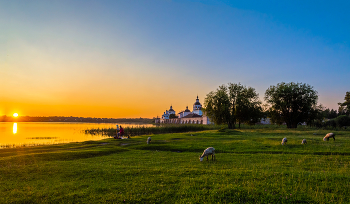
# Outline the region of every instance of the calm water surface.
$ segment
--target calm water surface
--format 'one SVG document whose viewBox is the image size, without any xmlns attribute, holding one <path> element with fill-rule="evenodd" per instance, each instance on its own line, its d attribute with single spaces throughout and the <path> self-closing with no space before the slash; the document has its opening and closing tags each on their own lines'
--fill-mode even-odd
<svg viewBox="0 0 350 204">
<path fill-rule="evenodd" d="M 19 122 L 15 123 L 9 122 L 0 122 L 0 148 L 15 147 L 24 146 L 56 144 L 60 143 L 79 142 L 91 140 L 98 140 L 105 139 L 107 136 L 85 134 L 84 130 L 94 128 L 115 128 L 117 124 L 111 123 L 73 123 L 47 122 L 43 123 L 39 122 Z M 121 125 L 125 127 L 132 126 L 136 127 L 139 126 L 154 126 L 150 124 L 146 124 L 130 123 L 128 124 L 118 123 L 118 125 Z"/>
</svg>

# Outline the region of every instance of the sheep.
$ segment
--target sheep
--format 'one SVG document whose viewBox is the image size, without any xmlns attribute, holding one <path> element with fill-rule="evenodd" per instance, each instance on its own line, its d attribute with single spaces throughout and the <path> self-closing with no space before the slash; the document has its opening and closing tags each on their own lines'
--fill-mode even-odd
<svg viewBox="0 0 350 204">
<path fill-rule="evenodd" d="M 147 142 L 148 145 L 151 141 L 151 137 L 148 137 Z"/>
<path fill-rule="evenodd" d="M 301 144 L 307 144 L 307 143 L 306 139 L 303 139 Z"/>
<path fill-rule="evenodd" d="M 208 160 L 208 156 L 210 155 L 212 156 L 212 160 L 214 159 L 215 161 L 215 149 L 212 147 L 208 147 L 208 148 L 204 150 L 203 154 L 199 157 L 200 161 L 202 162 L 204 157 L 206 156 L 207 158 L 207 162 Z"/>
<path fill-rule="evenodd" d="M 323 139 L 324 141 L 328 141 L 330 139 L 328 138 L 333 138 L 335 142 L 335 134 L 333 133 L 329 133 L 327 134 L 326 135 Z"/>
<path fill-rule="evenodd" d="M 287 138 L 283 138 L 281 143 L 283 146 L 286 142 L 287 144 Z"/>
</svg>

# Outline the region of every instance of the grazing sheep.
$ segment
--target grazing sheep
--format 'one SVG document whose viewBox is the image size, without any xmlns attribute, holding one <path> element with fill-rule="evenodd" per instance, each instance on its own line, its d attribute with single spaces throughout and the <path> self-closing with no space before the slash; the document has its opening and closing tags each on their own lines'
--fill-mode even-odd
<svg viewBox="0 0 350 204">
<path fill-rule="evenodd" d="M 283 138 L 281 143 L 283 146 L 286 142 L 287 144 L 287 138 Z"/>
<path fill-rule="evenodd" d="M 214 161 L 215 159 L 215 149 L 212 147 L 208 147 L 208 148 L 204 150 L 203 154 L 199 157 L 200 161 L 203 161 L 203 159 L 206 155 L 207 159 L 208 162 L 208 156 L 211 155 L 212 155 L 212 161 L 214 157 Z"/>
<path fill-rule="evenodd" d="M 303 139 L 301 144 L 307 144 L 307 143 L 306 139 Z"/>
<path fill-rule="evenodd" d="M 328 138 L 333 138 L 335 141 L 335 134 L 333 133 L 330 133 L 326 134 L 326 135 L 323 139 L 324 141 L 328 141 L 330 139 Z"/>
<path fill-rule="evenodd" d="M 148 145 L 151 141 L 151 137 L 148 137 L 147 142 Z"/>
</svg>

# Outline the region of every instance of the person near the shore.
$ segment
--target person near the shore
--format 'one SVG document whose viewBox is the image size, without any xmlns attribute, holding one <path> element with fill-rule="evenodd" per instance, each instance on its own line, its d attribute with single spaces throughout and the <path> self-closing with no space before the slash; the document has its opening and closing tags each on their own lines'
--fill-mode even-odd
<svg viewBox="0 0 350 204">
<path fill-rule="evenodd" d="M 119 132 L 117 136 L 121 138 L 124 134 L 124 131 L 121 125 L 120 128 Z"/>
<path fill-rule="evenodd" d="M 119 132 L 120 130 L 119 125 L 116 125 L 116 136 L 113 137 L 116 139 L 121 139 L 119 136 Z"/>
</svg>

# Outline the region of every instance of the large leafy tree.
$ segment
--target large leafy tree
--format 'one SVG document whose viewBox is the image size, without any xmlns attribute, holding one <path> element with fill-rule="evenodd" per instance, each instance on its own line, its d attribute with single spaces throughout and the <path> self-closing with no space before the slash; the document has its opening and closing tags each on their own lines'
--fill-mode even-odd
<svg viewBox="0 0 350 204">
<path fill-rule="evenodd" d="M 232 114 L 233 110 L 232 109 L 234 108 L 231 103 L 227 91 L 228 93 L 228 89 L 225 85 L 221 85 L 215 92 L 212 91 L 209 93 L 207 95 L 204 102 L 204 108 L 201 110 L 205 112 L 205 113 L 214 123 L 219 124 L 228 124 L 228 128 L 235 128 L 234 125 L 233 121 L 235 121 L 234 115 Z"/>
<path fill-rule="evenodd" d="M 266 102 L 270 105 L 269 110 L 272 122 L 279 123 L 286 123 L 287 128 L 296 128 L 299 123 L 312 121 L 317 115 L 318 110 L 317 103 L 318 98 L 317 91 L 314 90 L 313 87 L 307 84 L 297 83 L 292 82 L 288 83 L 283 82 L 278 84 L 275 86 L 271 86 L 266 90 L 265 94 L 265 98 Z"/>
<path fill-rule="evenodd" d="M 260 120 L 262 116 L 262 111 L 261 102 L 254 88 L 250 87 L 247 88 L 247 87 L 240 84 L 234 84 L 230 83 L 228 87 L 231 101 L 234 107 L 235 123 L 238 122 L 240 128 L 241 123 L 254 124 L 260 121 Z"/>
<path fill-rule="evenodd" d="M 339 113 L 342 114 L 350 115 L 350 92 L 346 92 L 345 99 L 344 97 L 345 102 L 341 103 L 338 103 L 339 107 Z"/>
<path fill-rule="evenodd" d="M 259 100 L 258 95 L 253 88 L 249 87 L 248 88 L 240 84 L 229 83 L 228 86 L 224 85 L 220 86 L 215 92 L 211 92 L 206 96 L 203 109 L 207 116 L 217 124 L 227 124 L 230 129 L 234 128 L 237 121 L 240 127 L 240 123 L 245 123 L 254 124 L 260 120 L 262 113 L 261 103 Z"/>
</svg>

